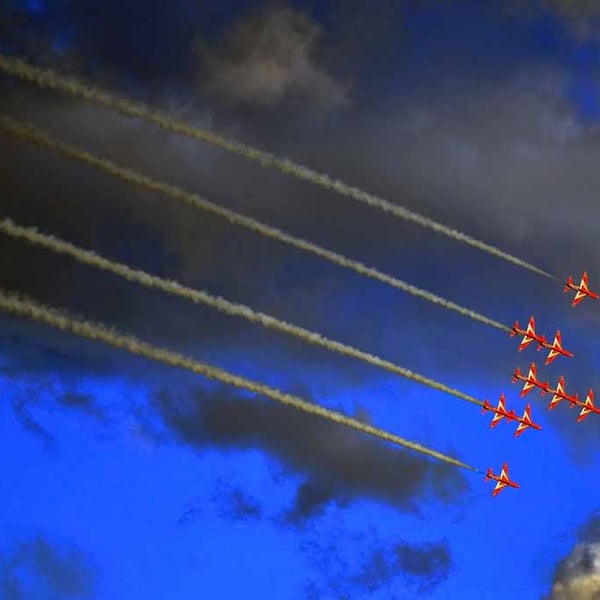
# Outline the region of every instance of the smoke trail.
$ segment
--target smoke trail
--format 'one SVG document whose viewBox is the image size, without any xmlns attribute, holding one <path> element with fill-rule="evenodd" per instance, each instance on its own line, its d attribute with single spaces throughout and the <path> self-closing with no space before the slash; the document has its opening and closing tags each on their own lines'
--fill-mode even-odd
<svg viewBox="0 0 600 600">
<path fill-rule="evenodd" d="M 553 279 L 558 278 L 534 265 L 452 228 L 443 225 L 412 211 L 308 168 L 237 142 L 229 140 L 210 132 L 173 119 L 140 103 L 135 103 L 79 81 L 71 77 L 65 77 L 50 69 L 41 69 L 16 58 L 0 55 L 0 70 L 43 87 L 59 90 L 119 112 L 124 115 L 145 120 L 173 133 L 180 134 L 214 145 L 259 163 L 263 166 L 273 167 L 282 172 L 352 198 L 388 213 L 459 241 L 538 274 Z"/>
<path fill-rule="evenodd" d="M 153 191 L 158 192 L 224 218 L 233 224 L 245 227 L 255 232 L 325 259 L 334 264 L 352 270 L 361 275 L 374 279 L 485 324 L 507 332 L 512 331 L 509 327 L 486 316 L 452 302 L 425 290 L 420 289 L 359 262 L 302 239 L 290 235 L 278 229 L 215 204 L 199 196 L 172 185 L 152 179 L 130 169 L 118 166 L 107 159 L 96 156 L 75 146 L 56 141 L 46 133 L 29 123 L 20 122 L 0 114 L 0 129 L 10 134 L 61 153 L 68 157 L 98 168 L 113 176 Z"/>
<path fill-rule="evenodd" d="M 35 245 L 39 245 L 55 252 L 68 255 L 82 263 L 102 269 L 150 288 L 154 288 L 191 301 L 208 305 L 230 315 L 243 317 L 248 320 L 299 338 L 307 342 L 359 360 L 473 403 L 483 407 L 483 402 L 459 391 L 427 378 L 379 357 L 344 344 L 303 328 L 254 310 L 247 306 L 231 302 L 223 298 L 214 296 L 206 292 L 186 287 L 177 282 L 161 278 L 105 258 L 93 252 L 81 248 L 52 236 L 40 233 L 34 228 L 28 228 L 16 225 L 11 219 L 0 219 L 0 231 L 15 238 L 23 239 Z"/>
<path fill-rule="evenodd" d="M 481 473 L 482 471 L 449 456 L 326 408 L 310 403 L 298 397 L 260 383 L 237 376 L 229 372 L 195 360 L 178 353 L 153 346 L 139 340 L 133 336 L 121 334 L 100 324 L 95 324 L 82 319 L 76 319 L 61 311 L 47 307 L 13 293 L 0 290 L 0 308 L 19 316 L 25 317 L 95 341 L 101 341 L 116 348 L 124 349 L 131 353 L 173 366 L 184 368 L 211 379 L 215 379 L 232 386 L 259 394 L 307 413 L 319 416 L 340 424 L 432 457 L 450 464 Z"/>
</svg>

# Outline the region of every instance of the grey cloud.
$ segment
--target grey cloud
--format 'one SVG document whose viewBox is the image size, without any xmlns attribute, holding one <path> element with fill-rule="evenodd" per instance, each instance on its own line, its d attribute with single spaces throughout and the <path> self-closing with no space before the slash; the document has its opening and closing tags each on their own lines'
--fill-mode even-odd
<svg viewBox="0 0 600 600">
<path fill-rule="evenodd" d="M 200 55 L 207 77 L 204 89 L 227 101 L 267 107 L 277 104 L 293 95 L 297 95 L 312 102 L 322 108 L 335 108 L 348 103 L 346 90 L 316 62 L 316 53 L 320 32 L 320 27 L 296 9 L 281 6 L 271 7 L 258 13 L 253 13 L 241 20 L 226 36 L 222 47 L 215 49 L 200 48 Z"/>
<path fill-rule="evenodd" d="M 576 534 L 577 539 L 576 543 L 568 555 L 559 561 L 555 569 L 551 591 L 545 600 L 597 600 L 600 596 L 600 511 L 594 511 Z"/>
<path fill-rule="evenodd" d="M 568 556 L 560 562 L 556 569 L 552 590 L 546 600 L 597 600 L 600 596 L 600 543 L 583 543 L 576 545 Z"/>
</svg>

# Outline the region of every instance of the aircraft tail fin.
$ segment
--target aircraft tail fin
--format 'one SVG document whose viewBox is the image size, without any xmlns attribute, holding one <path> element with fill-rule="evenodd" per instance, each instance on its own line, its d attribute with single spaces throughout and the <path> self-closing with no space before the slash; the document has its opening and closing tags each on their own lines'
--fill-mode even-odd
<svg viewBox="0 0 600 600">
<path fill-rule="evenodd" d="M 564 286 L 564 292 L 567 293 L 569 292 L 571 288 L 570 289 L 569 285 L 574 285 L 573 279 L 572 276 L 569 275 L 566 282 Z"/>
<path fill-rule="evenodd" d="M 521 372 L 519 367 L 517 367 L 513 375 L 513 377 L 512 382 L 514 383 L 518 381 L 518 380 L 521 376 Z"/>
</svg>

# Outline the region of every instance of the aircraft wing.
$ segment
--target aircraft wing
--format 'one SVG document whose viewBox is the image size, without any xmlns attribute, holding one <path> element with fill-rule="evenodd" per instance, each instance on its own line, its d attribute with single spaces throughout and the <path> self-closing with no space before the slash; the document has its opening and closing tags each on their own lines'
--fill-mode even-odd
<svg viewBox="0 0 600 600">
<path fill-rule="evenodd" d="M 576 293 L 571 306 L 573 306 L 573 307 L 577 305 L 585 298 L 587 294 L 583 292 L 578 290 Z"/>
<path fill-rule="evenodd" d="M 515 433 L 515 437 L 519 437 L 524 431 L 533 425 L 531 414 L 531 405 L 527 404 L 521 421 L 520 421 Z"/>
<path fill-rule="evenodd" d="M 498 481 L 492 493 L 492 496 L 495 496 L 507 486 L 507 483 L 504 481 Z"/>
<path fill-rule="evenodd" d="M 522 340 L 519 346 L 518 351 L 522 351 L 523 350 L 530 344 L 534 341 L 532 337 L 530 337 L 527 335 L 525 335 Z"/>
<path fill-rule="evenodd" d="M 546 365 L 548 365 L 552 362 L 558 357 L 560 353 L 553 348 L 551 349 L 550 349 L 549 353 L 545 362 Z"/>
<path fill-rule="evenodd" d="M 498 412 L 495 412 L 494 416 L 491 422 L 491 428 L 495 428 L 498 424 L 504 417 L 504 415 Z"/>
<path fill-rule="evenodd" d="M 529 381 L 525 381 L 523 388 L 521 392 L 521 397 L 525 397 L 530 391 L 536 387 L 534 384 Z"/>
<path fill-rule="evenodd" d="M 529 424 L 524 422 L 520 422 L 515 432 L 515 436 L 513 437 L 519 437 L 524 431 L 530 427 L 530 425 Z"/>
<path fill-rule="evenodd" d="M 551 400 L 548 407 L 551 410 L 555 408 L 563 399 L 560 395 L 556 394 L 555 394 Z"/>
</svg>

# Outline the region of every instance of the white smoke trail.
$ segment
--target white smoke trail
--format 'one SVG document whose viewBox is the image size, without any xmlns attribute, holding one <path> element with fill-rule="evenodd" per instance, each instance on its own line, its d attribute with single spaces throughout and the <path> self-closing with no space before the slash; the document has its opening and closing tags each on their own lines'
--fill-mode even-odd
<svg viewBox="0 0 600 600">
<path fill-rule="evenodd" d="M 449 464 L 480 473 L 479 469 L 439 452 L 321 406 L 310 403 L 298 397 L 260 383 L 240 377 L 222 369 L 201 362 L 172 351 L 156 347 L 141 341 L 133 336 L 122 334 L 113 329 L 78 318 L 74 318 L 63 312 L 43 305 L 9 292 L 0 291 L 0 308 L 15 315 L 28 318 L 95 341 L 99 341 L 141 356 L 176 367 L 183 368 L 211 379 L 215 379 L 232 386 L 259 394 L 307 413 L 315 415 L 431 457 Z"/>
<path fill-rule="evenodd" d="M 242 317 L 248 320 L 299 338 L 307 342 L 356 359 L 452 395 L 483 407 L 483 402 L 475 398 L 404 368 L 382 358 L 330 339 L 322 335 L 254 310 L 247 306 L 234 303 L 206 292 L 189 288 L 171 280 L 167 280 L 103 257 L 93 252 L 83 249 L 55 237 L 40 233 L 34 228 L 28 228 L 16 225 L 11 219 L 0 219 L 0 231 L 15 238 L 22 239 L 61 254 L 65 254 L 82 263 L 102 269 L 150 288 L 154 288 L 185 299 L 210 306 L 229 315 Z"/>
<path fill-rule="evenodd" d="M 88 101 L 96 103 L 125 115 L 145 120 L 173 133 L 184 135 L 216 146 L 267 166 L 276 168 L 280 171 L 331 190 L 438 233 L 442 234 L 535 273 L 552 279 L 556 277 L 530 263 L 454 229 L 443 225 L 405 208 L 308 168 L 232 140 L 228 140 L 218 135 L 173 119 L 140 103 L 136 103 L 86 84 L 71 77 L 65 77 L 52 70 L 39 68 L 13 57 L 0 55 L 0 69 L 6 73 L 47 88 L 56 89 Z"/>
<path fill-rule="evenodd" d="M 45 132 L 29 123 L 23 123 L 0 114 L 0 128 L 7 133 L 58 152 L 72 159 L 78 160 L 125 181 L 165 195 L 221 217 L 236 225 L 245 227 L 259 234 L 276 240 L 301 250 L 318 256 L 334 264 L 351 270 L 359 274 L 381 282 L 485 324 L 507 332 L 512 331 L 509 327 L 486 316 L 452 302 L 425 290 L 420 289 L 382 272 L 308 241 L 290 235 L 276 228 L 264 224 L 256 220 L 215 204 L 199 196 L 172 185 L 153 179 L 127 168 L 121 167 L 106 159 L 99 157 L 72 145 L 56 141 Z"/>
</svg>

